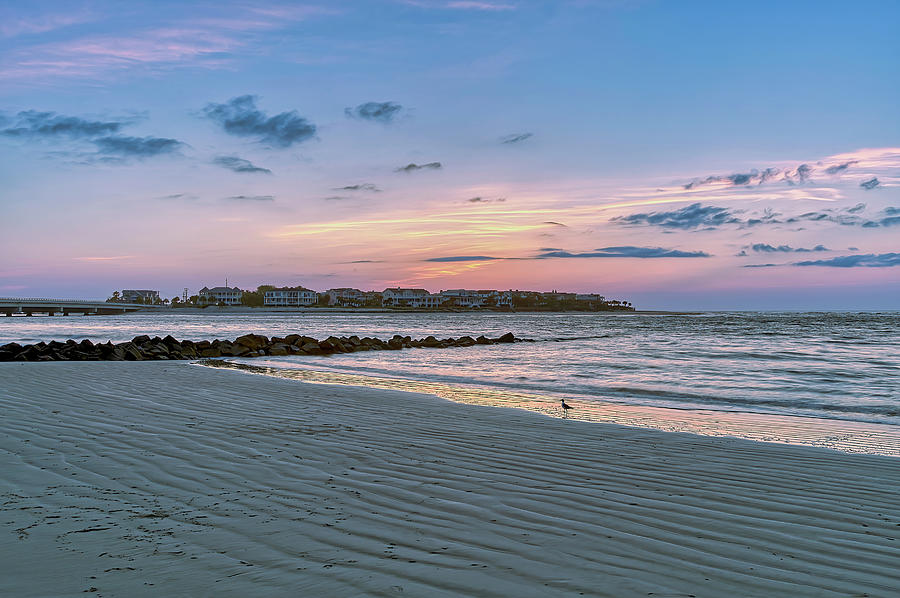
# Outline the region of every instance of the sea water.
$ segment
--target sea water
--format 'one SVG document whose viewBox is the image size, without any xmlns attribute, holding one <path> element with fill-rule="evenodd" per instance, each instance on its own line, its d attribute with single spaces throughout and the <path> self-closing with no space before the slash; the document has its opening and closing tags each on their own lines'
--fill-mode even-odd
<svg viewBox="0 0 900 598">
<path fill-rule="evenodd" d="M 900 313 L 844 313 L 719 312 L 695 314 L 513 313 L 179 313 L 109 316 L 25 317 L 0 318 L 0 343 L 77 339 L 120 342 L 141 334 L 196 340 L 231 339 L 250 332 L 279 337 L 294 333 L 316 337 L 360 335 L 386 339 L 395 334 L 423 337 L 498 336 L 508 331 L 536 342 L 444 349 L 414 349 L 317 356 L 269 357 L 238 361 L 276 369 L 284 375 L 320 382 L 364 385 L 429 392 L 460 401 L 525 408 L 557 416 L 560 397 L 575 407 L 571 418 L 654 427 L 667 430 L 819 445 L 844 450 L 900 455 Z"/>
</svg>

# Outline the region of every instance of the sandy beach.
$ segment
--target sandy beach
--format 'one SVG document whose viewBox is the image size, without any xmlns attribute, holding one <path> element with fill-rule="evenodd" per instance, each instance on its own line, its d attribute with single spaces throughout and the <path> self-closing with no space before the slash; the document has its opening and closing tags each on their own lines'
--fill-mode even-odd
<svg viewBox="0 0 900 598">
<path fill-rule="evenodd" d="M 54 596 L 634 596 L 896 596 L 900 591 L 900 459 L 557 419 L 523 411 L 452 403 L 432 396 L 377 389 L 315 384 L 174 362 L 0 363 L 0 596 Z"/>
</svg>

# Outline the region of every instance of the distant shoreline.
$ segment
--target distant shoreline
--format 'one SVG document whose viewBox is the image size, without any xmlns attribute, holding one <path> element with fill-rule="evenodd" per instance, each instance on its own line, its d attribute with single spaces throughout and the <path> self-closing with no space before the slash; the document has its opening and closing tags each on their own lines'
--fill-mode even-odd
<svg viewBox="0 0 900 598">
<path fill-rule="evenodd" d="M 202 308 L 184 308 L 158 309 L 134 312 L 139 314 L 170 315 L 178 313 L 198 315 L 251 314 L 257 313 L 328 314 L 340 313 L 344 314 L 367 313 L 394 314 L 450 313 L 471 314 L 483 314 L 487 313 L 500 314 L 546 313 L 551 314 L 565 313 L 574 314 L 617 315 L 697 315 L 705 312 L 697 311 L 630 310 L 600 310 L 596 311 L 580 310 L 528 310 L 524 309 L 515 311 L 484 309 L 428 309 L 408 308 L 404 309 L 386 308 L 294 307 L 251 307 L 247 306 L 233 307 L 211 307 Z"/>
</svg>

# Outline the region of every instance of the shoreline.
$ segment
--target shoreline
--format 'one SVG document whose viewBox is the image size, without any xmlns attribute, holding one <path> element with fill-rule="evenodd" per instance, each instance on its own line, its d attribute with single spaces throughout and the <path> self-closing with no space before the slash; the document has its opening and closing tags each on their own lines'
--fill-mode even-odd
<svg viewBox="0 0 900 598">
<path fill-rule="evenodd" d="M 706 437 L 727 437 L 751 441 L 822 448 L 848 454 L 866 454 L 900 458 L 900 426 L 885 423 L 850 419 L 816 417 L 811 415 L 767 413 L 737 410 L 664 407 L 605 401 L 582 401 L 568 396 L 566 401 L 578 406 L 568 416 L 568 420 L 594 424 L 609 424 L 674 433 L 683 433 Z M 236 370 L 251 374 L 323 384 L 426 394 L 454 403 L 499 408 L 509 408 L 554 418 L 559 416 L 558 397 L 502 389 L 473 386 L 468 387 L 435 381 L 385 377 L 320 369 L 316 369 L 315 363 L 299 363 L 286 367 L 276 367 L 224 358 L 197 361 L 192 364 L 204 367 Z"/>
<path fill-rule="evenodd" d="M 523 411 L 453 403 L 425 394 L 317 384 L 198 367 L 182 362 L 0 363 L 0 394 L 3 521 L 0 549 L 0 592 L 12 595 L 292 595 L 564 596 L 729 595 L 744 596 L 890 596 L 899 586 L 900 500 L 895 491 L 900 462 L 894 458 L 547 418 Z"/>
</svg>

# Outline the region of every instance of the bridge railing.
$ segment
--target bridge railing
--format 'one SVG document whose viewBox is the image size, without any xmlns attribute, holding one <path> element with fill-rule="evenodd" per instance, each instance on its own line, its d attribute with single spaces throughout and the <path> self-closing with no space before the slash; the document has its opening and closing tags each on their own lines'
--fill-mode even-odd
<svg viewBox="0 0 900 598">
<path fill-rule="evenodd" d="M 168 307 L 164 305 L 143 304 L 116 302 L 108 302 L 104 300 L 66 299 L 50 298 L 34 298 L 12 297 L 0 297 L 0 303 L 20 303 L 43 304 L 70 304 L 121 307 L 132 307 L 155 308 Z"/>
</svg>

